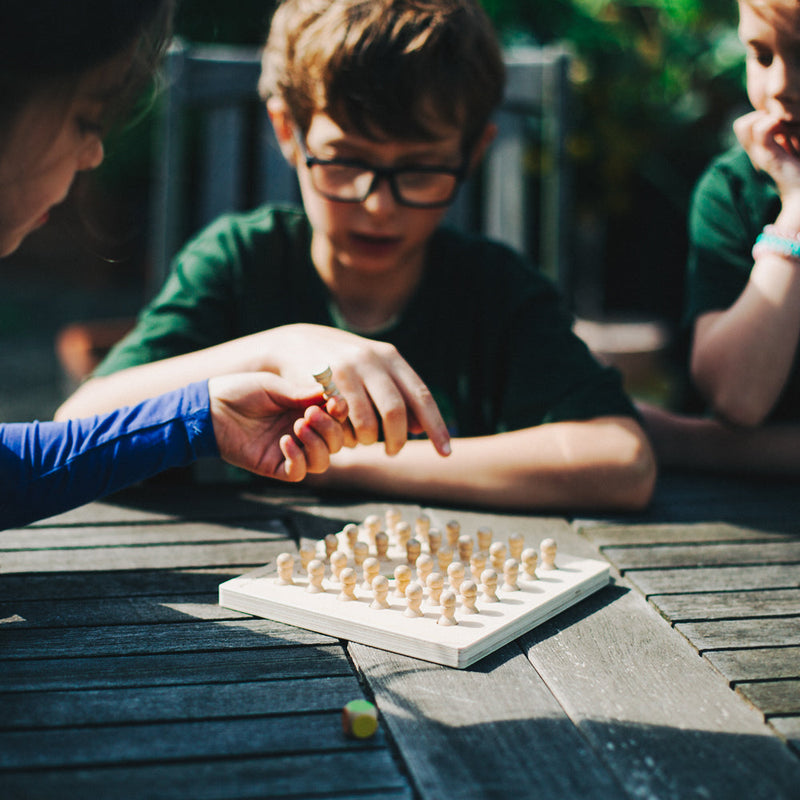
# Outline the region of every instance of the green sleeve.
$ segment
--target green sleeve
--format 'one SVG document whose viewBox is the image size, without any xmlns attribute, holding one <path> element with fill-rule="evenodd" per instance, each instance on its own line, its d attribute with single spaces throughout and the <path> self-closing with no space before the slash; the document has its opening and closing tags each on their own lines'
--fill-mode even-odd
<svg viewBox="0 0 800 800">
<path fill-rule="evenodd" d="M 735 148 L 714 161 L 698 183 L 693 196 L 689 218 L 689 252 L 687 270 L 685 321 L 690 326 L 697 316 L 708 311 L 726 309 L 734 303 L 746 286 L 753 263 L 751 252 L 756 238 L 766 223 L 774 221 L 778 211 L 775 187 L 767 177 L 756 172 L 742 148 Z"/>
</svg>

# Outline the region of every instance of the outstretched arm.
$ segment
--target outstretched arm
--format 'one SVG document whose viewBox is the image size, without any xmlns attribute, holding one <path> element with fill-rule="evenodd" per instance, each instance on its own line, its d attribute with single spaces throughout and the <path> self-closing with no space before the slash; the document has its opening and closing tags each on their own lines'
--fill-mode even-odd
<svg viewBox="0 0 800 800">
<path fill-rule="evenodd" d="M 390 458 L 377 447 L 344 450 L 331 460 L 331 468 L 323 475 L 312 479 L 315 485 L 365 490 L 413 498 L 417 501 L 476 504 L 491 507 L 535 510 L 548 509 L 640 509 L 648 504 L 654 487 L 656 472 L 654 456 L 644 432 L 631 417 L 603 417 L 585 421 L 552 423 L 516 431 L 482 437 L 454 439 L 452 456 L 445 460 L 439 459 L 421 442 L 409 442 L 402 452 Z"/>
<path fill-rule="evenodd" d="M 436 451 L 441 455 L 449 454 L 449 437 L 445 424 L 428 388 L 393 346 L 325 326 L 298 324 L 272 329 L 191 353 L 139 366 L 87 381 L 56 411 L 56 419 L 61 420 L 100 413 L 171 390 L 187 383 L 229 373 L 264 371 L 276 373 L 309 390 L 319 390 L 312 376 L 326 365 L 331 365 L 335 383 L 348 405 L 352 438 L 345 443 L 372 444 L 382 436 L 387 454 L 395 453 L 403 447 L 410 432 L 427 434 Z"/>
</svg>

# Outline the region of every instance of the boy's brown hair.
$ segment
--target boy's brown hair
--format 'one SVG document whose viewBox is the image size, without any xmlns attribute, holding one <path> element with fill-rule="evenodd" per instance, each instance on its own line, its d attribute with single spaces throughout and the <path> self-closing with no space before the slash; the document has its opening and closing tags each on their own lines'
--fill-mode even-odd
<svg viewBox="0 0 800 800">
<path fill-rule="evenodd" d="M 423 140 L 436 137 L 442 126 L 461 127 L 465 154 L 476 143 L 502 97 L 505 75 L 502 53 L 491 24 L 476 0 L 284 0 L 275 11 L 263 58 L 259 89 L 263 98 L 280 97 L 303 134 L 307 131 L 314 111 L 324 111 L 343 128 L 377 139 Z"/>
</svg>

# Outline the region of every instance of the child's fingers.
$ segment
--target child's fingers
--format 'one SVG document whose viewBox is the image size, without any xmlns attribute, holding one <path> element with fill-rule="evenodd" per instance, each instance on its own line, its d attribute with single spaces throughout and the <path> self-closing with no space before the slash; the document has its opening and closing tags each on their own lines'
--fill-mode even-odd
<svg viewBox="0 0 800 800">
<path fill-rule="evenodd" d="M 284 458 L 284 463 L 281 470 L 282 473 L 275 476 L 291 482 L 298 482 L 302 480 L 308 472 L 305 455 L 303 449 L 294 439 L 290 434 L 284 434 L 279 441 L 279 446 Z"/>
<path fill-rule="evenodd" d="M 330 451 L 326 441 L 311 425 L 306 418 L 295 420 L 293 428 L 295 437 L 301 445 L 305 458 L 307 472 L 312 474 L 324 472 L 330 464 Z"/>
<path fill-rule="evenodd" d="M 316 406 L 309 406 L 304 413 L 304 420 L 323 440 L 329 453 L 335 453 L 339 451 L 344 444 L 345 438 L 345 432 L 343 424 Z"/>
</svg>

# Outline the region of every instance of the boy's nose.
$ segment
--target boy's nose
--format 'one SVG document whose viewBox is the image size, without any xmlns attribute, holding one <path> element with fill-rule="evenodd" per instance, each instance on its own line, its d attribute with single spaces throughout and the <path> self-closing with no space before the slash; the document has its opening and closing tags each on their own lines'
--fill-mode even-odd
<svg viewBox="0 0 800 800">
<path fill-rule="evenodd" d="M 377 176 L 370 192 L 363 202 L 364 207 L 372 213 L 384 213 L 394 208 L 396 204 L 389 178 L 383 176 Z"/>
</svg>

